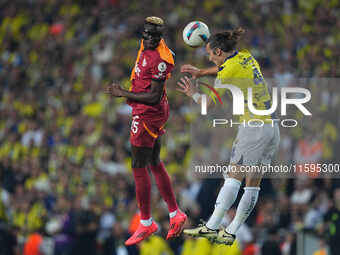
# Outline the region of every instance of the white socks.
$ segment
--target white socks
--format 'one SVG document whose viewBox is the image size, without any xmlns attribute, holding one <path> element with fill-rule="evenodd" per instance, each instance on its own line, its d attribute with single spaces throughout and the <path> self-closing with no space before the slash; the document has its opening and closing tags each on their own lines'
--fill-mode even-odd
<svg viewBox="0 0 340 255">
<path fill-rule="evenodd" d="M 141 218 L 140 222 L 141 224 L 146 227 L 151 225 L 152 223 L 152 219 L 150 216 L 150 218 L 146 220 L 142 220 Z M 170 212 L 169 215 L 170 218 L 175 217 L 177 214 L 177 209 L 176 211 Z"/>
<path fill-rule="evenodd" d="M 152 223 L 152 218 L 150 217 L 149 219 L 145 220 L 140 220 L 140 223 L 144 226 L 146 227 L 151 225 Z"/>
<path fill-rule="evenodd" d="M 226 232 L 230 233 L 235 235 L 235 234 L 239 228 L 246 220 L 247 219 L 254 208 L 257 202 L 260 188 L 258 187 L 245 187 L 244 189 L 245 191 L 241 199 L 237 208 L 236 214 L 234 218 L 227 228 L 226 227 Z"/>
<path fill-rule="evenodd" d="M 216 202 L 214 211 L 212 215 L 206 225 L 209 229 L 218 229 L 221 223 L 223 218 L 226 211 L 229 210 L 235 201 L 240 188 L 241 182 L 233 178 L 226 178 L 223 186 L 219 192 Z"/>
</svg>

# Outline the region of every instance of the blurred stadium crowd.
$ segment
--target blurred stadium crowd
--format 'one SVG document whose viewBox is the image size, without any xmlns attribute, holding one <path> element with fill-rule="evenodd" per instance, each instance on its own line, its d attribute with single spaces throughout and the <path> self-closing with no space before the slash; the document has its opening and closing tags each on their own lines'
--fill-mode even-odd
<svg viewBox="0 0 340 255">
<path fill-rule="evenodd" d="M 236 254 L 296 254 L 296 232 L 306 228 L 320 236 L 320 255 L 327 242 L 334 254 L 340 254 L 340 187 L 335 178 L 319 179 L 304 175 L 293 179 L 264 179 L 258 206 L 237 236 L 237 242 L 231 247 L 212 245 L 206 240 L 195 240 L 180 238 L 166 243 L 163 238 L 168 229 L 168 212 L 158 193 L 153 191 L 153 216 L 161 227 L 161 232 L 138 246 L 127 248 L 122 244 L 136 226 L 138 219 L 133 180 L 130 170 L 129 130 L 130 124 L 130 110 L 123 100 L 111 99 L 103 94 L 103 87 L 113 81 L 119 82 L 127 88 L 129 84 L 129 75 L 139 48 L 140 29 L 145 16 L 152 15 L 163 17 L 167 25 L 166 41 L 176 54 L 177 65 L 171 80 L 167 83 L 171 113 L 167 128 L 166 142 L 161 154 L 172 178 L 179 203 L 189 216 L 188 226 L 199 223 L 200 218 L 206 219 L 212 210 L 221 179 L 196 179 L 188 174 L 191 154 L 190 143 L 190 125 L 192 118 L 188 110 L 189 100 L 175 91 L 180 64 L 189 63 L 202 67 L 209 65 L 203 49 L 190 49 L 182 42 L 182 30 L 187 22 L 197 19 L 204 21 L 214 32 L 241 26 L 247 30 L 243 41 L 260 63 L 265 77 L 274 78 L 280 86 L 293 86 L 293 81 L 301 77 L 306 78 L 321 77 L 304 85 L 312 90 L 312 119 L 302 119 L 302 124 L 293 129 L 281 129 L 281 148 L 277 158 L 279 163 L 339 163 L 339 113 L 340 97 L 335 78 L 340 77 L 340 18 L 340 3 L 336 0 L 241 1 L 236 4 L 220 0 L 181 1 L 137 0 L 126 1 L 118 0 L 17 0 L 13 1 L 0 1 L 0 246 L 0 254 L 56 254 L 60 255 L 81 254 L 118 255 L 125 254 Z M 233 209 L 225 217 L 226 224 L 233 215 Z"/>
</svg>

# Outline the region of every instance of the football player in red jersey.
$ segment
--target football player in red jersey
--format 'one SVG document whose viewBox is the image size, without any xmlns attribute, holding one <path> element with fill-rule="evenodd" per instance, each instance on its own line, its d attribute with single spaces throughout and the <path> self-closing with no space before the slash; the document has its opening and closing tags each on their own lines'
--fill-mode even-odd
<svg viewBox="0 0 340 255">
<path fill-rule="evenodd" d="M 106 93 L 116 97 L 127 97 L 127 102 L 132 108 L 132 121 L 130 135 L 130 140 L 132 147 L 132 168 L 135 181 L 136 191 L 136 197 L 141 215 L 141 220 L 139 226 L 135 232 L 124 244 L 131 245 L 138 243 L 157 231 L 158 227 L 151 217 L 151 207 L 150 202 L 151 190 L 150 177 L 147 168 L 148 166 L 155 178 L 157 186 L 163 199 L 164 199 L 168 206 L 170 218 L 170 224 L 167 239 L 178 236 L 187 217 L 183 212 L 179 210 L 176 201 L 169 177 L 166 171 L 163 163 L 160 159 L 160 137 L 164 132 L 163 128 L 169 116 L 169 107 L 166 94 L 165 83 L 169 77 L 174 65 L 173 53 L 166 45 L 162 38 L 163 24 L 163 19 L 156 17 L 146 17 L 144 24 L 143 38 L 134 69 L 131 74 L 132 86 L 129 92 L 117 84 L 112 84 L 106 88 Z"/>
</svg>

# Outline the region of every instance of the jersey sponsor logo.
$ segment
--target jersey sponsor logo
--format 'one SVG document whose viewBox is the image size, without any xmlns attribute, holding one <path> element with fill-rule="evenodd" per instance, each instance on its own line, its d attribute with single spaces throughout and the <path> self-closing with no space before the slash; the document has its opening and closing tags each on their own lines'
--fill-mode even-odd
<svg viewBox="0 0 340 255">
<path fill-rule="evenodd" d="M 162 62 L 158 64 L 158 69 L 161 73 L 162 72 L 166 71 L 167 65 L 166 67 L 166 63 Z"/>
</svg>

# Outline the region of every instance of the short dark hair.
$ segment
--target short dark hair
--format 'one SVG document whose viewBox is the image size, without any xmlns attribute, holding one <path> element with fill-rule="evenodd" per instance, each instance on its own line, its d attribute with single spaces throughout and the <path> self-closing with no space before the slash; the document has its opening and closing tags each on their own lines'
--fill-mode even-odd
<svg viewBox="0 0 340 255">
<path fill-rule="evenodd" d="M 239 28 L 232 31 L 227 31 L 220 33 L 215 34 L 210 37 L 208 41 L 209 44 L 211 49 L 220 48 L 222 51 L 227 52 L 234 50 L 241 36 L 245 31 L 243 28 Z"/>
</svg>

